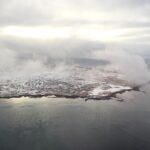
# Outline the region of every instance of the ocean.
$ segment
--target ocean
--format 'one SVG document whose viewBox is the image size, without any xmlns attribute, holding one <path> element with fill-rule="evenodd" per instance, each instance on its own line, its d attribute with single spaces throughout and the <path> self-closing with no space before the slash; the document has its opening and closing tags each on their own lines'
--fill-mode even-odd
<svg viewBox="0 0 150 150">
<path fill-rule="evenodd" d="M 150 86 L 148 85 L 142 88 L 146 93 L 140 92 L 127 92 L 119 96 L 123 97 L 124 101 L 122 102 L 116 100 L 118 99 L 102 100 L 90 100 L 86 101 L 80 98 L 76 99 L 54 98 L 42 97 L 44 98 L 26 98 L 0 99 L 0 150 L 149 150 L 150 148 Z"/>
</svg>

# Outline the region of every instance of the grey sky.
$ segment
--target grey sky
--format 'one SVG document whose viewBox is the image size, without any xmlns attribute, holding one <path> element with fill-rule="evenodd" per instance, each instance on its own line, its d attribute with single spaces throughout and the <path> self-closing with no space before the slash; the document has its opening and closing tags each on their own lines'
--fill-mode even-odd
<svg viewBox="0 0 150 150">
<path fill-rule="evenodd" d="M 142 53 L 148 52 L 150 47 L 149 41 L 150 41 L 150 0 L 78 0 L 57 0 L 53 1 L 49 0 L 0 0 L 0 49 L 1 53 L 7 49 L 15 52 L 19 57 L 26 54 L 30 55 L 41 54 L 46 55 L 46 54 L 50 57 L 67 57 L 65 56 L 73 57 L 90 57 L 92 50 L 99 49 L 104 49 L 108 45 L 112 45 L 114 44 L 124 48 Z"/>
<path fill-rule="evenodd" d="M 65 20 L 67 22 L 81 22 L 81 23 L 87 20 L 87 21 L 92 22 L 94 21 L 98 23 L 104 21 L 110 21 L 118 23 L 119 21 L 121 24 L 121 21 L 134 23 L 135 22 L 133 21 L 146 23 L 149 22 L 149 18 L 150 4 L 149 0 L 104 0 L 106 1 L 98 0 L 57 0 L 53 1 L 45 0 L 25 0 L 27 1 L 21 0 L 1 0 L 0 3 L 0 11 L 1 15 L 0 16 L 1 20 L 0 23 L 3 25 L 13 25 L 24 24 L 28 25 L 33 24 L 31 25 L 48 24 L 58 22 L 64 24 Z M 106 14 L 108 18 L 103 18 Z"/>
</svg>

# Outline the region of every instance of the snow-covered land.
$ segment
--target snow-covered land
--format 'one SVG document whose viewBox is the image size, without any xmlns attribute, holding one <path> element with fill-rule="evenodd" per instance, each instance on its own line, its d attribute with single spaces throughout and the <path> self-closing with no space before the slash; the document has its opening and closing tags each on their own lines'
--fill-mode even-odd
<svg viewBox="0 0 150 150">
<path fill-rule="evenodd" d="M 61 74 L 61 72 L 56 74 L 57 73 L 52 71 L 46 72 L 29 78 L 21 77 L 23 78 L 4 79 L 0 81 L 0 97 L 3 98 L 7 98 L 25 96 L 37 97 L 44 96 L 54 96 L 52 95 L 59 97 L 70 97 L 77 98 L 79 97 L 87 99 L 89 98 L 94 99 L 102 99 L 110 97 L 120 92 L 123 92 L 132 90 L 132 88 L 124 78 L 123 75 L 118 73 L 119 72 L 102 71 L 101 69 L 87 68 L 83 68 L 79 66 L 75 66 L 71 68 L 66 72 Z"/>
</svg>

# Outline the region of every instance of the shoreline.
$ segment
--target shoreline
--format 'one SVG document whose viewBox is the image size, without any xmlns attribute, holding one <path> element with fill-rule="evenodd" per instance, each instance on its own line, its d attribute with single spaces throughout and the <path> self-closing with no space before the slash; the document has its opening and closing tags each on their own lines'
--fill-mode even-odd
<svg viewBox="0 0 150 150">
<path fill-rule="evenodd" d="M 140 87 L 136 86 L 137 87 L 134 87 L 130 89 L 123 89 L 119 91 L 108 93 L 108 95 L 92 95 L 88 96 L 76 95 L 67 95 L 63 94 L 65 95 L 61 94 L 26 94 L 18 95 L 4 96 L 0 96 L 0 99 L 4 99 L 19 98 L 23 97 L 36 98 L 46 97 L 59 98 L 67 98 L 65 99 L 74 98 L 72 99 L 82 98 L 86 100 L 84 101 L 91 100 L 108 100 L 112 98 L 117 98 L 117 94 L 122 94 L 126 92 L 134 91 L 138 91 L 141 92 Z"/>
</svg>

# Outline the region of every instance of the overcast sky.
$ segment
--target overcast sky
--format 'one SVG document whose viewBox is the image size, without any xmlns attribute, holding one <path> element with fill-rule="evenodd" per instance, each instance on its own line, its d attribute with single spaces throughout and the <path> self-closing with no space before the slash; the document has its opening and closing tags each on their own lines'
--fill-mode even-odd
<svg viewBox="0 0 150 150">
<path fill-rule="evenodd" d="M 18 58 L 31 58 L 35 57 L 40 59 L 39 56 L 60 57 L 90 57 L 92 51 L 105 49 L 109 45 L 116 45 L 122 48 L 136 52 L 148 54 L 150 47 L 150 0 L 52 0 L 0 0 L 0 53 L 4 53 L 10 51 L 18 55 Z"/>
</svg>

